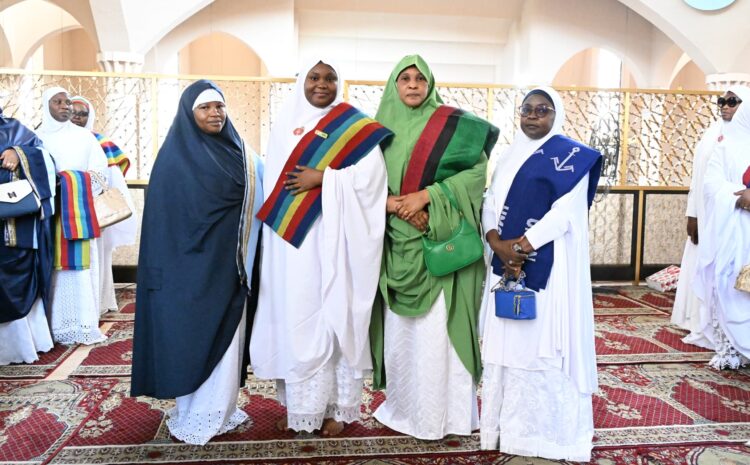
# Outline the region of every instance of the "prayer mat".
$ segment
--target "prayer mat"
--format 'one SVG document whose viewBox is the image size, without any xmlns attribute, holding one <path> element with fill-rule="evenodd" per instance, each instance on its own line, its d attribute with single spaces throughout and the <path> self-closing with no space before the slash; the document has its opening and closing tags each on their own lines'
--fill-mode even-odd
<svg viewBox="0 0 750 465">
<path fill-rule="evenodd" d="M 66 359 L 74 351 L 77 346 L 73 345 L 69 346 L 56 343 L 52 349 L 45 353 L 38 353 L 39 360 L 29 364 L 24 363 L 5 365 L 0 366 L 0 380 L 9 379 L 38 379 L 46 377 Z"/>
<path fill-rule="evenodd" d="M 366 382 L 360 421 L 346 426 L 339 437 L 324 439 L 312 434 L 276 431 L 275 422 L 286 412 L 275 400 L 275 383 L 250 377 L 248 388 L 241 391 L 239 405 L 251 417 L 236 430 L 215 438 L 204 447 L 183 444 L 170 437 L 164 421 L 165 412 L 174 405 L 173 401 L 129 397 L 129 382 L 124 378 L 111 389 L 51 462 L 55 464 L 118 463 L 333 463 L 375 463 L 368 460 L 384 460 L 388 463 L 468 463 L 453 460 L 470 457 L 478 463 L 527 463 L 506 461 L 482 462 L 491 454 L 494 460 L 511 460 L 506 455 L 479 452 L 479 433 L 464 437 L 451 436 L 438 441 L 424 441 L 408 437 L 384 427 L 370 415 L 384 399 L 382 392 L 372 392 Z M 635 457 L 648 447 L 702 446 L 714 444 L 727 448 L 727 454 L 747 454 L 747 450 L 732 443 L 744 443 L 750 434 L 750 371 L 720 372 L 699 364 L 684 364 L 660 365 L 612 365 L 599 367 L 600 391 L 594 396 L 595 446 L 603 464 L 639 462 L 606 462 L 611 458 L 610 449 L 630 449 L 630 456 Z M 683 447 L 679 453 L 689 453 L 693 448 Z"/>
<path fill-rule="evenodd" d="M 0 463 L 41 464 L 57 452 L 106 396 L 107 392 L 115 385 L 115 380 L 99 380 L 53 381 L 0 381 Z"/>
<path fill-rule="evenodd" d="M 603 289 L 594 287 L 593 290 L 593 296 L 594 312 L 595 316 L 606 315 L 665 315 L 664 312 L 651 306 L 624 296 L 617 293 L 607 292 Z"/>
<path fill-rule="evenodd" d="M 689 333 L 671 324 L 668 317 L 662 314 L 662 316 L 644 315 L 621 315 L 595 316 L 595 339 L 597 359 L 598 364 L 624 364 L 678 362 L 701 362 L 710 360 L 715 352 L 690 344 L 685 344 L 680 340 Z"/>
<path fill-rule="evenodd" d="M 76 377 L 99 377 L 130 376 L 132 360 L 133 331 L 134 321 L 120 321 L 113 324 L 107 333 L 108 339 L 95 345 L 84 360 L 70 375 Z"/>
<path fill-rule="evenodd" d="M 115 294 L 118 306 L 118 311 L 110 311 L 100 316 L 100 321 L 134 321 L 136 291 L 135 284 L 123 285 L 118 285 L 115 289 Z"/>
<path fill-rule="evenodd" d="M 623 286 L 618 288 L 618 291 L 623 295 L 637 301 L 653 307 L 671 314 L 674 304 L 675 296 L 675 292 L 660 292 L 644 286 Z"/>
</svg>

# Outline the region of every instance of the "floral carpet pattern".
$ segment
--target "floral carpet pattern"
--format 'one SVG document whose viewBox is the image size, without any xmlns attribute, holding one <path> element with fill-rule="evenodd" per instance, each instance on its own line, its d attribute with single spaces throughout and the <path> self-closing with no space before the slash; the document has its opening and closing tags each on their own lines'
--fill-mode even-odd
<svg viewBox="0 0 750 465">
<path fill-rule="evenodd" d="M 323 439 L 310 433 L 278 432 L 274 423 L 285 411 L 276 401 L 275 383 L 250 377 L 240 394 L 239 405 L 250 417 L 243 425 L 201 447 L 179 443 L 168 434 L 164 413 L 174 405 L 174 401 L 129 396 L 135 288 L 118 289 L 119 310 L 102 316 L 109 338 L 84 352 L 74 367 L 57 368 L 74 348 L 56 347 L 36 369 L 31 365 L 0 366 L 0 464 L 159 464 L 196 463 L 233 464 L 284 463 L 329 465 L 507 464 L 563 464 L 569 462 L 512 456 L 479 450 L 478 432 L 468 437 L 451 436 L 438 441 L 421 441 L 383 427 L 371 414 L 384 399 L 384 393 L 365 388 L 360 421 L 347 425 L 339 437 Z M 668 303 L 673 296 L 642 288 L 594 288 L 596 335 L 600 390 L 594 397 L 595 443 L 591 464 L 604 465 L 750 464 L 750 449 L 743 444 L 750 438 L 750 370 L 716 371 L 705 365 L 711 354 L 681 342 L 685 332 L 670 325 Z M 10 367 L 27 368 L 27 372 L 10 377 Z M 68 374 L 63 380 L 52 379 L 63 368 Z"/>
</svg>

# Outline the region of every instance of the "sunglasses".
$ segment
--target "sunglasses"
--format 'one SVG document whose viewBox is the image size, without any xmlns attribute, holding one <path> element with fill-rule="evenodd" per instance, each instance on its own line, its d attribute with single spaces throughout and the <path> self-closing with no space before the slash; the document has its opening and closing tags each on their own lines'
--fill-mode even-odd
<svg viewBox="0 0 750 465">
<path fill-rule="evenodd" d="M 548 113 L 556 111 L 555 109 L 549 106 L 545 105 L 540 105 L 533 107 L 527 104 L 518 107 L 518 111 L 521 117 L 528 117 L 533 113 L 537 118 L 541 118 L 545 117 Z"/>
<path fill-rule="evenodd" d="M 87 117 L 89 116 L 89 112 L 72 112 L 71 114 L 72 116 L 83 117 Z"/>
<path fill-rule="evenodd" d="M 717 105 L 720 107 L 728 106 L 731 108 L 733 108 L 739 104 L 743 101 L 733 96 L 728 98 L 720 97 L 717 100 Z"/>
</svg>

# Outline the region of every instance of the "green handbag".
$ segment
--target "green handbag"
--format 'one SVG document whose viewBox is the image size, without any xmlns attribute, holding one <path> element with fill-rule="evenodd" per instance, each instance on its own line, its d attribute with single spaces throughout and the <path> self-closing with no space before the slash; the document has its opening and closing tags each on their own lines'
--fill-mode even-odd
<svg viewBox="0 0 750 465">
<path fill-rule="evenodd" d="M 475 229 L 464 217 L 458 208 L 452 193 L 442 184 L 438 184 L 454 208 L 458 210 L 461 217 L 457 229 L 452 232 L 451 237 L 443 241 L 433 241 L 427 238 L 425 233 L 422 238 L 423 255 L 427 269 L 434 276 L 444 276 L 455 272 L 475 262 L 483 257 L 484 251 L 484 246 L 481 238 Z"/>
</svg>

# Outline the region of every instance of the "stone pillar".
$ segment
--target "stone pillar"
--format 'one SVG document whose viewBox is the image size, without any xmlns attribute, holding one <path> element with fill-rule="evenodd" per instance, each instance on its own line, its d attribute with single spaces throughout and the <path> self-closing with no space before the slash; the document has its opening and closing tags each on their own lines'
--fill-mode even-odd
<svg viewBox="0 0 750 465">
<path fill-rule="evenodd" d="M 750 86 L 750 74 L 744 73 L 718 73 L 716 74 L 711 74 L 706 76 L 706 83 L 709 90 L 724 91 L 731 85 L 741 85 Z"/>
<path fill-rule="evenodd" d="M 106 51 L 97 53 L 97 61 L 104 72 L 127 73 L 137 73 L 142 71 L 144 62 L 144 55 L 139 53 L 116 51 Z"/>
</svg>

